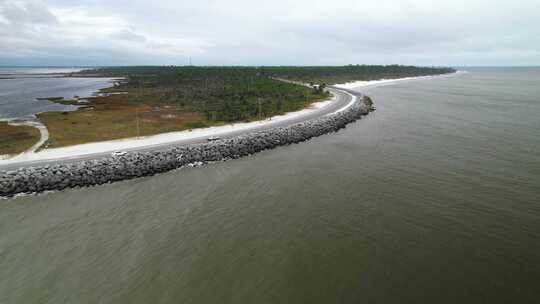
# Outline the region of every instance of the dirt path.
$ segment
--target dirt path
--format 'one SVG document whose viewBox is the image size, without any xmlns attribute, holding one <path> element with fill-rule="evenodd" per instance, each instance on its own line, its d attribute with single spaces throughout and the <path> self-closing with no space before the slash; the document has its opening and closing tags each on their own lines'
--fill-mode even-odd
<svg viewBox="0 0 540 304">
<path fill-rule="evenodd" d="M 29 126 L 34 127 L 38 129 L 40 133 L 40 140 L 35 144 L 31 147 L 25 151 L 13 157 L 14 158 L 16 158 L 24 154 L 33 153 L 37 151 L 49 138 L 49 134 L 48 130 L 44 124 L 37 120 L 34 120 L 30 121 L 12 121 L 8 122 L 9 125 L 18 126 Z"/>
</svg>

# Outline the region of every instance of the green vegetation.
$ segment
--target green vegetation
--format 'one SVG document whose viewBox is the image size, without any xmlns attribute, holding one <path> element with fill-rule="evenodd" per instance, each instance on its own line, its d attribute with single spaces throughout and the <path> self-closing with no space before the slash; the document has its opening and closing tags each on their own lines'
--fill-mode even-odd
<svg viewBox="0 0 540 304">
<path fill-rule="evenodd" d="M 162 107 L 158 109 L 147 104 L 130 101 L 127 95 L 110 95 L 112 96 L 91 98 L 89 103 L 85 107 L 73 112 L 50 112 L 38 114 L 39 119 L 49 128 L 50 137 L 47 146 L 52 148 L 101 141 L 149 135 L 196 128 L 219 124 L 219 122 L 210 122 L 198 113 L 169 106 Z"/>
<path fill-rule="evenodd" d="M 425 76 L 443 74 L 455 72 L 453 68 L 444 68 L 422 67 L 395 65 L 389 65 L 385 66 L 379 65 L 349 65 L 345 66 L 325 66 L 303 67 L 265 67 L 259 68 L 262 74 L 309 83 L 323 84 L 335 84 L 356 81 L 364 81 L 386 79 L 393 79 L 407 77 Z"/>
<path fill-rule="evenodd" d="M 156 66 L 110 67 L 86 71 L 80 74 L 99 75 L 114 77 L 126 77 L 127 81 L 107 91 L 112 92 L 128 92 L 130 101 L 154 105 L 164 104 L 176 106 L 203 114 L 209 121 L 234 121 L 258 119 L 300 109 L 315 101 L 327 98 L 328 94 L 321 89 L 317 90 L 272 79 L 279 78 L 317 84 L 332 84 L 360 80 L 375 80 L 449 73 L 455 70 L 447 68 L 432 68 L 394 65 L 384 66 L 362 65 L 351 65 L 332 67 L 230 67 Z"/>
<path fill-rule="evenodd" d="M 328 93 L 301 86 L 270 79 L 267 74 L 261 73 L 258 68 L 236 67 L 118 67 L 116 68 L 105 68 L 85 72 L 91 74 L 99 74 L 111 77 L 127 77 L 127 81 L 116 87 L 112 88 L 107 92 L 128 92 L 129 100 L 135 102 L 153 105 L 174 105 L 183 109 L 200 113 L 211 121 L 243 121 L 263 118 L 301 109 L 313 102 L 328 98 Z"/>
<path fill-rule="evenodd" d="M 210 67 L 138 66 L 134 67 L 109 67 L 85 71 L 71 75 L 78 77 L 91 77 L 100 76 L 124 78 L 118 85 L 102 91 L 104 96 L 92 98 L 78 111 L 70 112 L 53 112 L 39 114 L 39 118 L 46 124 L 50 132 L 49 148 L 99 141 L 156 134 L 160 133 L 213 126 L 229 122 L 257 120 L 287 112 L 299 110 L 314 102 L 326 99 L 330 96 L 324 89 L 325 84 L 341 83 L 350 81 L 430 75 L 452 72 L 452 69 L 436 68 L 423 68 L 403 66 L 353 66 L 331 67 Z M 277 78 L 322 85 L 314 88 L 277 80 Z M 78 104 L 73 100 L 59 100 L 55 102 L 67 104 Z"/>
<path fill-rule="evenodd" d="M 37 143 L 40 138 L 40 134 L 39 130 L 33 127 L 27 126 L 16 126 L 10 125 L 6 122 L 0 122 L 0 155 L 9 154 L 17 154 L 22 152 L 26 150 L 32 146 Z"/>
<path fill-rule="evenodd" d="M 190 129 L 203 128 L 211 127 L 210 126 L 210 124 L 201 121 L 198 121 L 194 122 L 188 122 L 184 124 L 184 126 Z"/>
</svg>

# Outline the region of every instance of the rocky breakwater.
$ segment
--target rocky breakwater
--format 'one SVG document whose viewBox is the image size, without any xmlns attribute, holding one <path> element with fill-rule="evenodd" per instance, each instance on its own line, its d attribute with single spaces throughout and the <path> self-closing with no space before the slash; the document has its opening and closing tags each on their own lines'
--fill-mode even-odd
<svg viewBox="0 0 540 304">
<path fill-rule="evenodd" d="M 32 193 L 78 187 L 97 185 L 128 179 L 152 175 L 187 166 L 209 162 L 233 159 L 276 147 L 305 141 L 311 138 L 342 129 L 349 123 L 356 121 L 374 109 L 371 99 L 364 95 L 344 111 L 284 127 L 279 127 L 206 143 L 174 147 L 166 150 L 153 152 L 132 152 L 120 157 L 108 157 L 71 163 L 23 168 L 13 171 L 0 171 L 0 196 L 11 196 L 23 193 Z"/>
</svg>

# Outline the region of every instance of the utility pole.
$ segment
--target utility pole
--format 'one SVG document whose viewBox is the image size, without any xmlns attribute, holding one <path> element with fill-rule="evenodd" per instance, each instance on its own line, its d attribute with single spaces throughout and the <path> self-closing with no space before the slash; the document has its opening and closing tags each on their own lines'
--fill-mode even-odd
<svg viewBox="0 0 540 304">
<path fill-rule="evenodd" d="M 261 100 L 260 98 L 256 99 L 258 100 L 258 112 L 259 120 L 262 120 L 262 107 Z"/>
<path fill-rule="evenodd" d="M 143 83 L 141 79 L 139 79 L 138 84 L 138 96 L 136 96 L 140 99 L 143 94 Z"/>
<path fill-rule="evenodd" d="M 137 135 L 137 139 L 139 139 L 140 135 L 139 119 L 138 108 L 137 106 L 136 109 L 136 121 Z"/>
</svg>

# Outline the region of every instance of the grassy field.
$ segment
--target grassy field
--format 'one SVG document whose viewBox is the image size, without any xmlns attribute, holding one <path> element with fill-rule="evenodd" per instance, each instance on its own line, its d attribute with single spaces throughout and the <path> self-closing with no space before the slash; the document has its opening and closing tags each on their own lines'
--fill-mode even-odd
<svg viewBox="0 0 540 304">
<path fill-rule="evenodd" d="M 59 147 L 92 142 L 141 136 L 210 126 L 219 124 L 219 122 L 210 122 L 198 113 L 181 109 L 171 106 L 154 107 L 147 104 L 130 101 L 128 95 L 112 95 L 108 97 L 93 97 L 87 107 L 71 112 L 50 112 L 38 114 L 39 119 L 46 125 L 50 133 L 48 147 Z"/>
<path fill-rule="evenodd" d="M 33 127 L 27 126 L 14 126 L 10 125 L 6 122 L 0 122 L 0 155 L 21 153 L 35 144 L 40 138 L 40 134 L 39 130 Z"/>
</svg>

